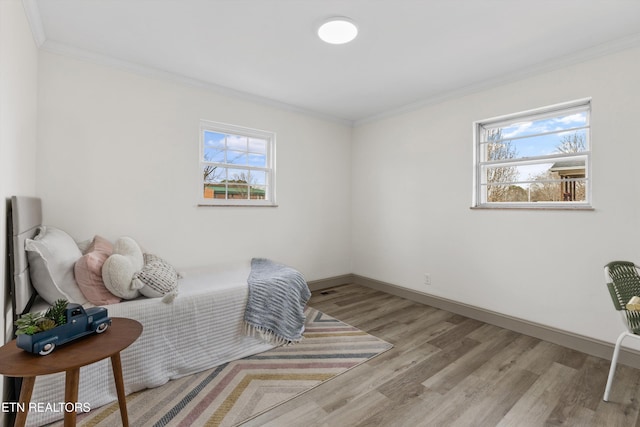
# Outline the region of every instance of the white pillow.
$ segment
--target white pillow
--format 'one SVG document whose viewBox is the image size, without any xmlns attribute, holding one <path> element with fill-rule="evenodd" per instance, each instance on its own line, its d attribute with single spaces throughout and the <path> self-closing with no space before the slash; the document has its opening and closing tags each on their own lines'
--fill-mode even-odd
<svg viewBox="0 0 640 427">
<path fill-rule="evenodd" d="M 33 286 L 41 297 L 51 305 L 58 299 L 64 299 L 72 303 L 85 304 L 87 301 L 75 281 L 74 270 L 75 262 L 83 256 L 73 238 L 63 231 L 53 227 L 41 226 L 33 239 L 27 239 L 25 244 L 29 265 L 29 272 Z"/>
<path fill-rule="evenodd" d="M 133 281 L 134 274 L 143 268 L 144 264 L 144 259 L 142 250 L 134 239 L 125 236 L 118 239 L 113 246 L 113 253 L 107 258 L 102 267 L 102 276 L 105 286 L 112 294 L 124 299 L 133 299 L 140 296 L 139 288 L 144 285 L 137 281 Z"/>
</svg>

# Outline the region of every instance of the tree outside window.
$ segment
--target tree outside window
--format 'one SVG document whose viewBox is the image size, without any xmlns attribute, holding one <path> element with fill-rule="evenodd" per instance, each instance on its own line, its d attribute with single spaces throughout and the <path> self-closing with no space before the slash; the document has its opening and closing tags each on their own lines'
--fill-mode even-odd
<svg viewBox="0 0 640 427">
<path fill-rule="evenodd" d="M 474 198 L 474 207 L 575 208 L 590 207 L 590 177 L 589 172 L 590 148 L 590 100 L 583 100 L 479 122 L 475 124 L 476 135 L 475 148 L 476 152 Z"/>
</svg>

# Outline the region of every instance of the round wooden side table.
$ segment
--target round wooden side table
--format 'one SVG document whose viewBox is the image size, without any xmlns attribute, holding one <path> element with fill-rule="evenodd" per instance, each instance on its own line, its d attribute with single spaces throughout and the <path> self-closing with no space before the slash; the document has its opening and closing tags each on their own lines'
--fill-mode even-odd
<svg viewBox="0 0 640 427">
<path fill-rule="evenodd" d="M 71 403 L 75 404 L 78 399 L 78 389 L 80 368 L 110 357 L 123 426 L 128 426 L 128 419 L 120 352 L 133 343 L 142 333 L 142 325 L 133 319 L 121 318 L 112 318 L 112 325 L 103 333 L 90 335 L 56 348 L 52 353 L 46 356 L 42 356 L 30 353 L 17 347 L 15 340 L 11 341 L 0 348 L 0 374 L 11 377 L 23 377 L 19 401 L 20 407 L 26 410 L 17 412 L 15 426 L 25 426 L 29 405 L 36 377 L 42 375 L 65 372 L 65 403 Z M 65 404 L 64 426 L 74 426 L 76 422 L 76 409 L 69 410 Z"/>
</svg>

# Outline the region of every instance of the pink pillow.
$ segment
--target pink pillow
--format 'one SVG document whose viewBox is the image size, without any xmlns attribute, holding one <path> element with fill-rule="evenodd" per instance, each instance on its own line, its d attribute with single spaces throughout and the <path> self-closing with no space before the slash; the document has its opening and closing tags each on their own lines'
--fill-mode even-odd
<svg viewBox="0 0 640 427">
<path fill-rule="evenodd" d="M 106 305 L 118 303 L 122 300 L 108 291 L 102 278 L 102 267 L 107 258 L 113 253 L 113 246 L 107 239 L 96 235 L 82 257 L 75 263 L 74 270 L 76 281 L 81 291 L 88 301 L 96 305 Z"/>
</svg>

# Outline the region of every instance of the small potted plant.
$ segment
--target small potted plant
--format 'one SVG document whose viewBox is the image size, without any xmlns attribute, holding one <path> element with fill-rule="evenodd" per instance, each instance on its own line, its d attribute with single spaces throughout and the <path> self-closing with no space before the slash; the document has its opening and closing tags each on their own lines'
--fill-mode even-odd
<svg viewBox="0 0 640 427">
<path fill-rule="evenodd" d="M 16 341 L 18 347 L 30 352 L 45 355 L 51 353 L 57 346 L 93 333 L 103 333 L 111 323 L 106 309 L 102 307 L 93 307 L 85 310 L 80 304 L 73 304 L 61 299 L 56 301 L 45 313 L 26 313 L 16 320 Z"/>
</svg>

